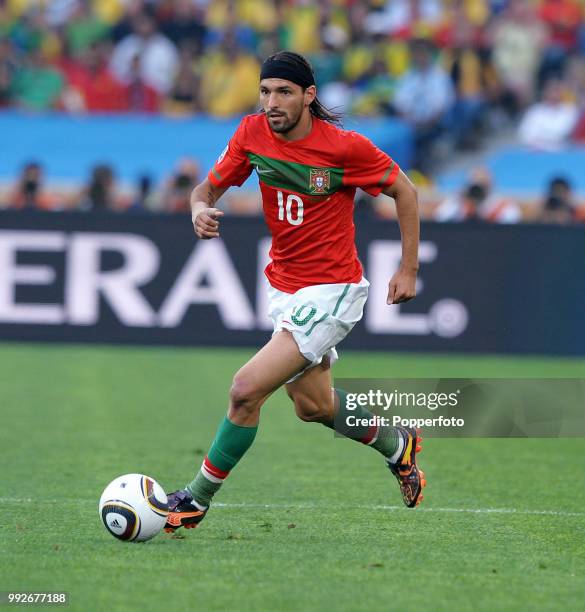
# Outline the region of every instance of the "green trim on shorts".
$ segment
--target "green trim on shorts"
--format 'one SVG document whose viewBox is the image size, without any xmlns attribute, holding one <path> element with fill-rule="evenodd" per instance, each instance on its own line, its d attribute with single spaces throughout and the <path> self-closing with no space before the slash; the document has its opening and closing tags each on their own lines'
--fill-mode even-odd
<svg viewBox="0 0 585 612">
<path fill-rule="evenodd" d="M 322 317 L 313 323 L 311 327 L 304 335 L 308 337 L 312 332 L 317 325 L 326 319 L 329 315 L 328 313 L 325 313 Z"/>
<path fill-rule="evenodd" d="M 332 317 L 336 315 L 341 303 L 347 294 L 349 290 L 351 284 L 347 284 L 337 302 L 332 314 Z"/>
</svg>

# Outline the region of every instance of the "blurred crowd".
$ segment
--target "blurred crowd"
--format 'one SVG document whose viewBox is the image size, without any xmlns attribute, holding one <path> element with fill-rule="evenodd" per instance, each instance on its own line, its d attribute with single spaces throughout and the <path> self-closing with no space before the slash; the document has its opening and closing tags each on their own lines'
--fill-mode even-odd
<svg viewBox="0 0 585 612">
<path fill-rule="evenodd" d="M 92 170 L 86 184 L 75 191 L 57 194 L 47 189 L 42 164 L 33 161 L 26 163 L 15 185 L 0 196 L 0 207 L 18 210 L 65 211 L 84 211 L 118 213 L 153 213 L 190 214 L 190 197 L 192 189 L 201 179 L 200 169 L 195 159 L 185 158 L 178 162 L 173 172 L 158 186 L 146 175 L 139 177 L 133 189 L 122 189 L 117 182 L 114 169 L 106 164 L 96 165 Z M 460 191 L 444 199 L 436 193 L 421 191 L 421 219 L 442 222 L 495 223 L 511 224 L 523 222 L 542 222 L 552 224 L 585 223 L 585 202 L 578 199 L 570 179 L 562 175 L 553 176 L 545 192 L 538 199 L 516 199 L 499 193 L 489 171 L 483 167 L 477 167 L 471 172 L 467 182 Z M 235 190 L 225 194 L 219 202 L 220 207 L 229 209 L 232 215 L 253 215 L 263 213 L 258 193 Z M 392 200 L 385 196 L 374 198 L 360 191 L 356 203 L 356 215 L 380 219 L 394 219 L 396 214 Z"/>
<path fill-rule="evenodd" d="M 20 175 L 14 185 L 0 193 L 0 208 L 10 208 L 18 210 L 65 211 L 122 212 L 126 213 L 145 212 L 190 213 L 190 193 L 201 180 L 199 164 L 193 159 L 185 158 L 178 162 L 173 172 L 159 185 L 155 185 L 150 175 L 139 176 L 135 185 L 130 188 L 120 185 L 113 167 L 104 163 L 98 164 L 93 167 L 85 184 L 76 189 L 58 190 L 50 189 L 47 184 L 42 163 L 32 160 L 24 165 Z"/>
<path fill-rule="evenodd" d="M 414 167 L 427 175 L 451 151 L 477 150 L 486 137 L 500 129 L 515 129 L 521 142 L 535 149 L 556 150 L 572 140 L 585 140 L 585 0 L 7 0 L 0 0 L 0 106 L 37 111 L 57 109 L 72 113 L 135 112 L 185 116 L 200 112 L 223 118 L 256 110 L 260 60 L 279 49 L 293 49 L 308 56 L 315 69 L 321 102 L 343 113 L 399 116 L 413 128 L 415 147 Z M 132 198 L 138 202 L 150 198 L 154 188 L 145 176 Z M 95 168 L 94 183 L 113 183 L 113 168 Z M 167 185 L 156 188 L 156 194 L 166 193 Z"/>
</svg>

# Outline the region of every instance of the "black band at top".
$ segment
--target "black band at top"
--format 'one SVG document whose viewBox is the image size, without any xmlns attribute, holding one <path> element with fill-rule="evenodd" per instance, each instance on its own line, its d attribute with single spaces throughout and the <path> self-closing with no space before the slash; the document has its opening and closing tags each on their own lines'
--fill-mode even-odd
<svg viewBox="0 0 585 612">
<path fill-rule="evenodd" d="M 275 59 L 265 61 L 261 69 L 260 80 L 271 78 L 277 78 L 291 81 L 304 88 L 308 87 L 315 84 L 313 73 L 308 68 L 298 67 L 282 60 Z"/>
</svg>

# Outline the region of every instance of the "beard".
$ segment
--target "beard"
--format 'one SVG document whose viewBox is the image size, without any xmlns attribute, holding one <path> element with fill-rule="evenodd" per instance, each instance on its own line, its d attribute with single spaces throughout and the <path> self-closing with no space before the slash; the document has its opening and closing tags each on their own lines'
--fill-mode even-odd
<svg viewBox="0 0 585 612">
<path fill-rule="evenodd" d="M 267 118 L 272 131 L 276 133 L 286 134 L 296 127 L 301 119 L 303 107 L 301 106 L 297 113 L 291 116 L 285 113 L 279 114 L 275 116 L 271 116 L 267 114 Z"/>
</svg>

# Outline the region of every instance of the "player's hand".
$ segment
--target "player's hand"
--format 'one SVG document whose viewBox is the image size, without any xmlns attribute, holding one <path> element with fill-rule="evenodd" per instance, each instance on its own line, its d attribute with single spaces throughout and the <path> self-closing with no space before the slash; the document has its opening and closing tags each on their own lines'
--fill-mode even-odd
<svg viewBox="0 0 585 612">
<path fill-rule="evenodd" d="M 204 210 L 200 211 L 192 217 L 195 234 L 201 239 L 205 240 L 219 237 L 219 219 L 224 213 L 216 208 L 207 208 Z"/>
<path fill-rule="evenodd" d="M 393 276 L 389 284 L 389 288 L 387 300 L 387 304 L 394 304 L 407 302 L 416 296 L 416 271 L 411 271 L 399 269 Z"/>
</svg>

